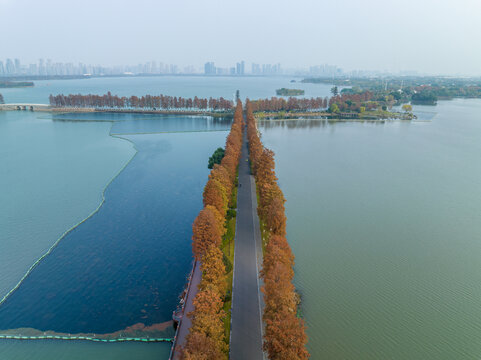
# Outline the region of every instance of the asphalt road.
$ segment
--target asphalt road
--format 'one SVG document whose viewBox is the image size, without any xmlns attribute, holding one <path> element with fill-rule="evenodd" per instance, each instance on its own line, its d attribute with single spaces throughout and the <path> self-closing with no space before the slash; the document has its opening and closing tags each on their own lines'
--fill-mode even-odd
<svg viewBox="0 0 481 360">
<path fill-rule="evenodd" d="M 234 271 L 231 328 L 230 353 L 230 359 L 237 360 L 263 360 L 262 343 L 261 298 L 258 274 L 259 266 L 257 261 L 260 247 L 260 239 L 258 227 L 259 222 L 256 210 L 255 199 L 255 184 L 250 174 L 246 141 L 246 137 L 244 134 L 244 143 L 242 149 L 242 154 L 239 166 L 239 182 L 237 202 L 237 218 L 234 260 Z"/>
</svg>

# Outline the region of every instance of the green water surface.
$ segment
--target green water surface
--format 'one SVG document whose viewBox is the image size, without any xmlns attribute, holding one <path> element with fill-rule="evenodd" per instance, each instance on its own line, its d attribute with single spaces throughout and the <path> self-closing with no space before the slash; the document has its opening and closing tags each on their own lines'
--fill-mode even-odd
<svg viewBox="0 0 481 360">
<path fill-rule="evenodd" d="M 288 239 L 296 256 L 295 283 L 302 296 L 302 310 L 308 327 L 309 349 L 314 359 L 479 359 L 481 353 L 481 100 L 455 100 L 440 103 L 435 107 L 416 107 L 421 119 L 431 119 L 431 122 L 341 123 L 304 122 L 299 124 L 283 122 L 261 125 L 263 141 L 276 152 L 277 176 L 286 197 Z"/>
</svg>

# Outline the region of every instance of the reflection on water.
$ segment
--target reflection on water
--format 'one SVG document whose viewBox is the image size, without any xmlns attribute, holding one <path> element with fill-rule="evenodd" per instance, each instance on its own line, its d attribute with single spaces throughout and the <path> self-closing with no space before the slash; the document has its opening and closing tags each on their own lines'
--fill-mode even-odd
<svg viewBox="0 0 481 360">
<path fill-rule="evenodd" d="M 185 132 L 208 131 L 229 131 L 232 120 L 232 117 L 221 117 L 180 115 L 150 114 L 93 112 L 91 113 L 77 113 L 57 114 L 52 117 L 52 120 L 66 122 L 113 122 L 111 133 L 116 135 L 123 134 L 164 133 L 162 132 Z"/>
<path fill-rule="evenodd" d="M 262 120 L 258 121 L 259 126 L 265 129 L 281 128 L 294 129 L 308 129 L 325 127 L 343 123 L 354 123 L 352 122 L 361 123 L 381 125 L 384 124 L 390 120 L 353 120 L 331 119 L 289 119 L 287 120 Z"/>
</svg>

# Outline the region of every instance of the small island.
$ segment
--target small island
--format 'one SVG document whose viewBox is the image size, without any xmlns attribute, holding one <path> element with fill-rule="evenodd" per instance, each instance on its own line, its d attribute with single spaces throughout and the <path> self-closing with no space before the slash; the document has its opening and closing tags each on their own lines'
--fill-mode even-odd
<svg viewBox="0 0 481 360">
<path fill-rule="evenodd" d="M 33 87 L 35 83 L 31 82 L 22 82 L 4 81 L 0 81 L 0 88 L 9 88 L 28 87 Z"/>
<path fill-rule="evenodd" d="M 305 91 L 301 89 L 294 89 L 282 88 L 276 90 L 276 94 L 280 96 L 297 96 L 304 95 L 305 93 Z"/>
</svg>

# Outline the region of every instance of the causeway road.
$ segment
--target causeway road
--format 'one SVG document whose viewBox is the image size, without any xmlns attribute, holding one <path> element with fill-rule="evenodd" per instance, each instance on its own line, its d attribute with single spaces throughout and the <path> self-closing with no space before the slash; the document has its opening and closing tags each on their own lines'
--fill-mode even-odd
<svg viewBox="0 0 481 360">
<path fill-rule="evenodd" d="M 262 339 L 261 299 L 259 273 L 262 253 L 259 224 L 256 208 L 256 195 L 255 183 L 250 172 L 246 136 L 244 135 L 238 177 L 239 183 L 237 199 L 237 217 L 234 259 L 234 271 L 232 301 L 231 334 L 230 345 L 230 360 L 263 360 Z"/>
</svg>

